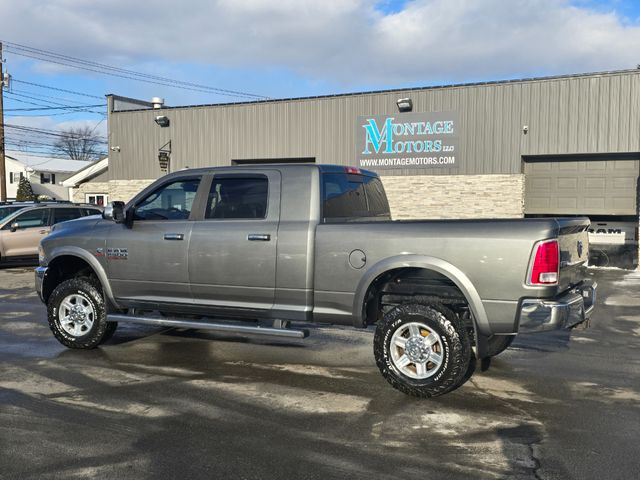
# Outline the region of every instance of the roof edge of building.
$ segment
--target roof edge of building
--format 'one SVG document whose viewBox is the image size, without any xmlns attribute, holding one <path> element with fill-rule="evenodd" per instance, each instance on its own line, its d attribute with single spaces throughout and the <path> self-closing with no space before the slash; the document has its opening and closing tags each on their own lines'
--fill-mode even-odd
<svg viewBox="0 0 640 480">
<path fill-rule="evenodd" d="M 605 76 L 610 76 L 624 74 L 640 74 L 640 68 L 635 68 L 631 69 L 626 69 L 606 71 L 556 75 L 489 81 L 461 83 L 416 87 L 408 87 L 400 88 L 321 95 L 245 101 L 222 103 L 200 104 L 194 104 L 175 106 L 164 106 L 154 111 L 165 110 L 172 110 L 192 108 L 220 107 L 288 102 L 295 101 L 301 101 L 317 99 L 325 99 L 382 94 L 389 93 L 412 92 L 434 90 L 450 88 L 460 88 L 490 85 L 502 85 L 519 83 L 549 81 L 565 79 Z M 113 114 L 146 111 L 151 109 L 149 108 L 122 110 L 110 112 Z M 120 98 L 142 102 L 144 101 L 121 96 Z M 119 97 L 113 94 L 106 95 L 108 96 Z"/>
</svg>

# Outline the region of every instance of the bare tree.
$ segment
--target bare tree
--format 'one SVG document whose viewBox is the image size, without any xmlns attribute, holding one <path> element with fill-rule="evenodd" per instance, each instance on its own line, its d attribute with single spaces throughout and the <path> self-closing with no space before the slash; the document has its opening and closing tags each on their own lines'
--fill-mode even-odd
<svg viewBox="0 0 640 480">
<path fill-rule="evenodd" d="M 105 153 L 102 150 L 102 143 L 91 127 L 85 126 L 86 127 L 71 128 L 62 131 L 61 136 L 55 143 L 53 148 L 55 153 L 62 154 L 74 160 L 95 160 Z"/>
</svg>

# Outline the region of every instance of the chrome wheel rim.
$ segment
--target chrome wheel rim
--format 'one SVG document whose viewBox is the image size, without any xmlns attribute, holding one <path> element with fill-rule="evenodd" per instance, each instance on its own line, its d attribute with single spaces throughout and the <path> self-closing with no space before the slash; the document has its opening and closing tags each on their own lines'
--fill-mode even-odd
<svg viewBox="0 0 640 480">
<path fill-rule="evenodd" d="M 93 326 L 95 319 L 95 312 L 91 303 L 83 295 L 73 294 L 64 298 L 60 305 L 58 318 L 62 329 L 68 334 L 77 337 L 83 336 L 89 332 Z"/>
<path fill-rule="evenodd" d="M 442 366 L 444 350 L 441 337 L 431 328 L 420 322 L 410 322 L 399 327 L 394 333 L 390 342 L 390 350 L 392 363 L 402 374 L 414 379 L 427 379 L 434 375 Z"/>
</svg>

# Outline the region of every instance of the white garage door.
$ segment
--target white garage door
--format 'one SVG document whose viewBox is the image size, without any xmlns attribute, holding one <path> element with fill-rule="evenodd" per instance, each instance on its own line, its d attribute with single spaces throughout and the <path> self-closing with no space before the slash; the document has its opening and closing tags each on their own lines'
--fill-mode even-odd
<svg viewBox="0 0 640 480">
<path fill-rule="evenodd" d="M 637 209 L 639 160 L 594 160 L 572 161 L 546 159 L 542 161 L 525 161 L 525 214 L 577 214 L 600 215 L 636 215 Z"/>
</svg>

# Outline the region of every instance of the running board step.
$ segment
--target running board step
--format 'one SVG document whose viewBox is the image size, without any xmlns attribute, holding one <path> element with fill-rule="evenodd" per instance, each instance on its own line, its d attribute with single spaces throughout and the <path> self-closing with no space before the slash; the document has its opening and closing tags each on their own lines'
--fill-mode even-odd
<svg viewBox="0 0 640 480">
<path fill-rule="evenodd" d="M 167 327 L 186 328 L 232 333 L 255 334 L 269 336 L 278 336 L 292 338 L 305 338 L 309 335 L 309 331 L 305 329 L 277 328 L 247 325 L 240 325 L 236 323 L 217 322 L 209 321 L 192 321 L 175 318 L 161 318 L 141 316 L 136 316 L 120 314 L 108 314 L 106 320 L 112 322 L 133 323 Z"/>
</svg>

